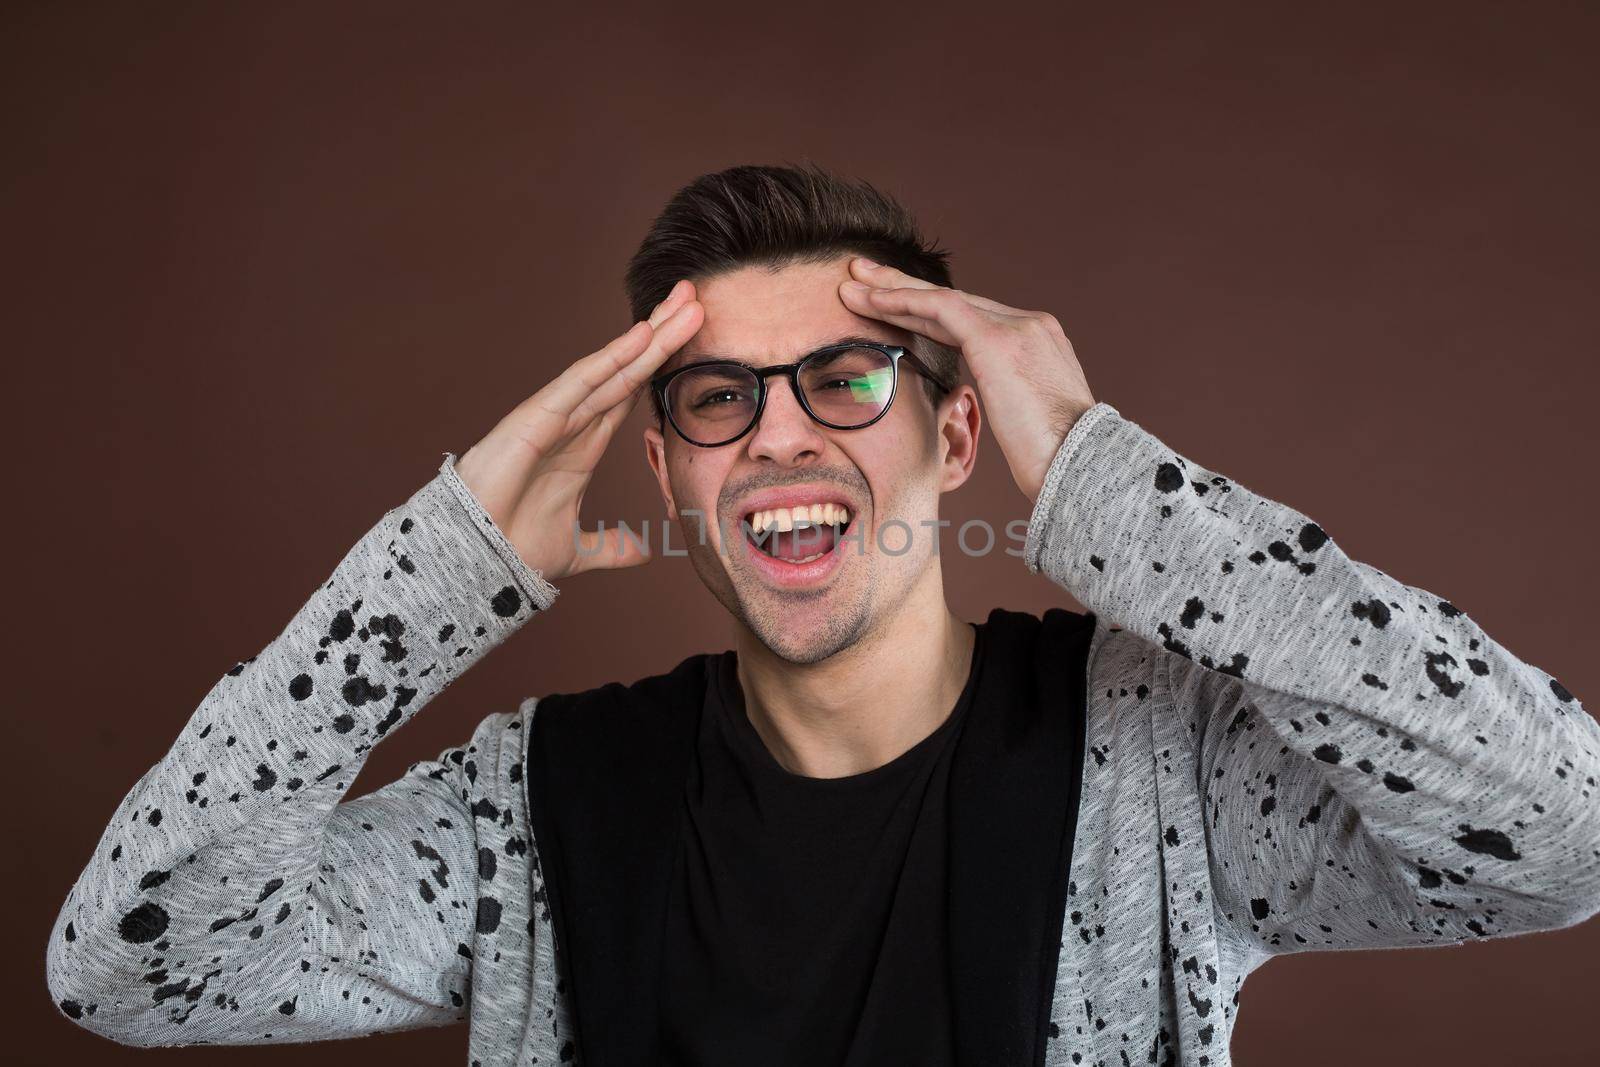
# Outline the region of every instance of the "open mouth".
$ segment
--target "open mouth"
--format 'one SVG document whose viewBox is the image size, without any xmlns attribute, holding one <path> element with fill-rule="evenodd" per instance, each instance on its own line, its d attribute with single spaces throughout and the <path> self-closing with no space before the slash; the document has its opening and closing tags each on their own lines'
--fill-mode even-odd
<svg viewBox="0 0 1600 1067">
<path fill-rule="evenodd" d="M 796 565 L 811 563 L 833 552 L 852 521 L 852 516 L 845 505 L 832 502 L 755 510 L 740 520 L 744 536 L 757 551 L 775 560 Z"/>
</svg>

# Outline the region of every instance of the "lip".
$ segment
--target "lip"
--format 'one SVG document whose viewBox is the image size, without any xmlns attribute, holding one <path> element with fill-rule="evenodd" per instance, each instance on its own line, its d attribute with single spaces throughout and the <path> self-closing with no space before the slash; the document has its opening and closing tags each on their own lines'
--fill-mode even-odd
<svg viewBox="0 0 1600 1067">
<path fill-rule="evenodd" d="M 844 564 L 844 541 L 840 539 L 828 553 L 814 560 L 804 563 L 791 563 L 772 556 L 762 551 L 741 530 L 738 539 L 743 545 L 746 558 L 769 585 L 789 590 L 802 590 L 823 585 Z"/>
<path fill-rule="evenodd" d="M 855 500 L 832 485 L 820 482 L 791 485 L 762 491 L 745 498 L 734 509 L 736 535 L 752 567 L 769 585 L 788 590 L 802 590 L 823 585 L 844 563 L 845 542 L 841 538 L 828 553 L 807 563 L 790 563 L 763 552 L 744 533 L 744 525 L 756 511 L 826 503 L 844 506 L 849 511 L 851 528 L 859 521 L 861 509 Z"/>
</svg>

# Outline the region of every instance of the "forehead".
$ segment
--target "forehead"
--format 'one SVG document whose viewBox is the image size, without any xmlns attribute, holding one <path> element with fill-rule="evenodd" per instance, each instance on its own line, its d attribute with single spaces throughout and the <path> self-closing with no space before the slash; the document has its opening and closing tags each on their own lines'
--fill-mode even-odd
<svg viewBox="0 0 1600 1067">
<path fill-rule="evenodd" d="M 843 304 L 838 294 L 839 283 L 849 278 L 849 254 L 824 263 L 794 263 L 775 270 L 750 265 L 697 283 L 697 296 L 706 311 L 702 328 L 661 368 L 666 371 L 686 363 L 718 358 L 735 358 L 755 364 L 789 362 L 839 337 L 854 335 L 902 345 L 910 344 L 911 332 L 881 321 L 857 315 Z"/>
</svg>

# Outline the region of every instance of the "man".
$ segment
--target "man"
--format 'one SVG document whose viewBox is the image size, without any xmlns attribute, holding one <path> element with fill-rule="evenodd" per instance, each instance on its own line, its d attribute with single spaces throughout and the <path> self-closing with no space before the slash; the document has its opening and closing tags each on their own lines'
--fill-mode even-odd
<svg viewBox="0 0 1600 1067">
<path fill-rule="evenodd" d="M 1224 1064 L 1242 980 L 1278 952 L 1457 943 L 1574 925 L 1600 910 L 1600 728 L 1561 684 L 1500 646 L 1451 603 L 1347 557 L 1318 524 L 1184 457 L 1095 397 L 1056 319 L 951 288 L 944 262 L 889 197 L 811 168 L 740 167 L 701 178 L 674 196 L 628 272 L 635 326 L 536 393 L 359 540 L 276 640 L 218 680 L 166 756 L 128 794 L 66 901 L 49 944 L 48 981 L 63 1013 L 127 1045 L 296 1042 L 470 1020 L 473 1063 Z M 556 598 L 550 581 L 644 561 L 642 546 L 614 530 L 576 534 L 579 504 L 596 462 L 635 401 L 657 405 L 646 453 L 693 566 L 737 622 L 737 647 L 633 684 L 552 696 L 485 718 L 468 741 L 360 800 L 340 801 L 371 748 Z M 1034 504 L 1022 556 L 1089 609 L 962 621 L 946 605 L 935 539 L 941 495 L 966 481 L 977 455 L 980 397 L 1015 482 Z M 977 388 L 956 379 L 958 352 Z"/>
</svg>

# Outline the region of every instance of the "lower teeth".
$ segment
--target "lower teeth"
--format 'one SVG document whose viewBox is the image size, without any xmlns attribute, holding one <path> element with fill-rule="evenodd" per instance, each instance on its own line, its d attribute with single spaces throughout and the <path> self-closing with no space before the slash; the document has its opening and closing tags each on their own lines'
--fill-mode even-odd
<svg viewBox="0 0 1600 1067">
<path fill-rule="evenodd" d="M 767 538 L 757 538 L 754 542 L 757 548 L 772 558 L 797 565 L 812 562 L 828 554 L 831 549 L 814 553 L 801 558 L 793 558 L 781 556 L 772 551 L 773 541 Z M 838 537 L 842 538 L 844 531 L 849 528 L 848 524 L 838 527 L 836 532 Z"/>
</svg>

